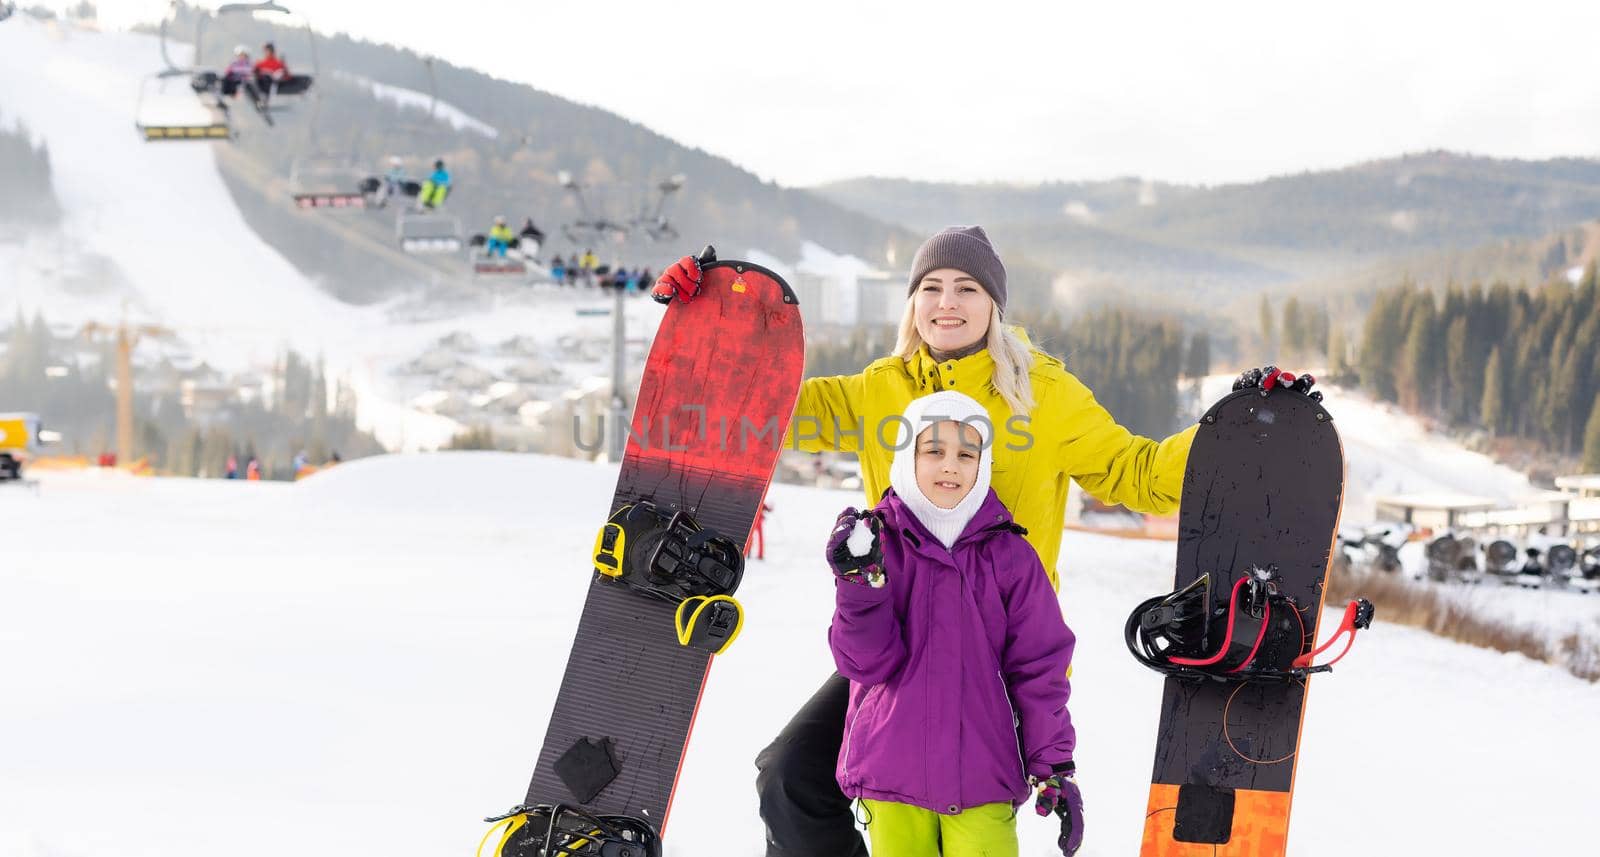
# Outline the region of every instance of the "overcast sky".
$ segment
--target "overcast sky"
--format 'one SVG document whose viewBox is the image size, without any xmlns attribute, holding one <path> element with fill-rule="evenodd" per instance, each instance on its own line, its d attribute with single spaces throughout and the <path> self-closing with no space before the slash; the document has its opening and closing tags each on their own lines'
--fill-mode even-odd
<svg viewBox="0 0 1600 857">
<path fill-rule="evenodd" d="M 321 30 L 395 43 L 620 114 L 783 184 L 804 185 L 865 174 L 956 181 L 1090 179 L 1128 175 L 1201 184 L 1240 181 L 1435 148 L 1523 158 L 1600 155 L 1600 3 L 1594 2 L 1244 2 L 1064 2 L 1060 0 L 943 2 L 660 0 L 649 2 L 466 0 L 427 4 L 377 0 L 281 0 Z M 100 0 L 101 18 L 110 26 L 157 19 L 167 0 Z"/>
</svg>

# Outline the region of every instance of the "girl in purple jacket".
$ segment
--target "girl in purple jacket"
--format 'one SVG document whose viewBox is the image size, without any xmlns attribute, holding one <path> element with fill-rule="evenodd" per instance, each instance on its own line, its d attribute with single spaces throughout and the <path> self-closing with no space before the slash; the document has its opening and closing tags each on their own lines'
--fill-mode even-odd
<svg viewBox="0 0 1600 857">
<path fill-rule="evenodd" d="M 1075 642 L 1040 560 L 989 486 L 993 427 L 980 403 L 958 392 L 944 391 L 912 401 L 899 426 L 888 492 L 874 510 L 842 512 L 828 544 L 828 560 L 836 575 L 836 613 L 828 636 L 838 670 L 852 681 L 845 734 L 835 774 L 845 794 L 859 800 L 875 857 L 1016 857 L 1015 811 L 1037 787 L 1036 811 L 1060 817 L 1062 854 L 1074 855 L 1082 841 L 1082 799 L 1073 777 L 1075 734 L 1068 709 L 1068 671 Z"/>
</svg>

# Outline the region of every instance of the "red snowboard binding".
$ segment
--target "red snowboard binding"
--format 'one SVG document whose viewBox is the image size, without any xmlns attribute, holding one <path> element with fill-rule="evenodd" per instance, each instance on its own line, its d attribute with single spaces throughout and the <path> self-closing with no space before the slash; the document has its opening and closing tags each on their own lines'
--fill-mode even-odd
<svg viewBox="0 0 1600 857">
<path fill-rule="evenodd" d="M 1150 669 L 1175 677 L 1227 681 L 1262 679 L 1298 679 L 1314 673 L 1327 671 L 1348 652 L 1357 630 L 1369 627 L 1375 610 L 1365 598 L 1348 603 L 1341 626 L 1325 644 L 1314 649 L 1300 609 L 1292 597 L 1279 593 L 1276 567 L 1252 568 L 1234 582 L 1225 602 L 1213 604 L 1209 572 L 1175 593 L 1146 600 L 1133 611 L 1125 625 L 1125 641 L 1134 657 Z M 1329 662 L 1313 665 L 1313 660 L 1346 634 L 1345 648 Z"/>
</svg>

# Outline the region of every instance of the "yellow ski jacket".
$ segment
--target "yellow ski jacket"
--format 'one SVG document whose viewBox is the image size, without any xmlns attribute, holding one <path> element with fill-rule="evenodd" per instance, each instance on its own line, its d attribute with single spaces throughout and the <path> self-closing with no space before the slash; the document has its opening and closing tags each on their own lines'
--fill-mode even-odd
<svg viewBox="0 0 1600 857">
<path fill-rule="evenodd" d="M 808 452 L 838 451 L 858 454 L 869 507 L 875 504 L 889 485 L 889 472 L 902 413 L 910 400 L 945 388 L 969 394 L 987 408 L 994 427 L 992 486 L 1039 555 L 1054 587 L 1059 588 L 1056 562 L 1061 543 L 1069 477 L 1102 502 L 1121 504 L 1137 511 L 1164 515 L 1178 508 L 1194 426 L 1160 441 L 1133 435 L 1096 402 L 1090 390 L 1053 357 L 1035 348 L 1031 378 L 1036 408 L 1028 417 L 1013 416 L 1007 404 L 991 384 L 994 362 L 987 350 L 944 363 L 935 362 L 924 347 L 910 362 L 891 356 L 870 363 L 861 374 L 807 379 L 802 387 L 791 429 L 792 446 Z"/>
</svg>

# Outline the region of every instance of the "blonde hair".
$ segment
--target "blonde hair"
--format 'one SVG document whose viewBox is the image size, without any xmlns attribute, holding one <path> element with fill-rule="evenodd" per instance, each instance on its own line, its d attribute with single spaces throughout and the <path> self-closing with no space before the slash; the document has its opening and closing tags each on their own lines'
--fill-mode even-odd
<svg viewBox="0 0 1600 857">
<path fill-rule="evenodd" d="M 998 305 L 992 305 L 985 345 L 995 365 L 991 382 L 997 393 L 1006 401 L 1014 415 L 1028 415 L 1034 407 L 1030 375 L 1034 359 L 1031 350 L 1014 329 L 1002 323 Z M 900 323 L 893 355 L 908 362 L 912 360 L 925 343 L 916 327 L 914 301 L 908 300 Z"/>
</svg>

